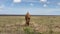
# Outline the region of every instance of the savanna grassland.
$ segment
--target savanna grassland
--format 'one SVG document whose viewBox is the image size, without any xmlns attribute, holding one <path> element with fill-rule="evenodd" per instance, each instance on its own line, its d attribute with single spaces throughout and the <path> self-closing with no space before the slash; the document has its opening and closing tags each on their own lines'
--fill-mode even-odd
<svg viewBox="0 0 60 34">
<path fill-rule="evenodd" d="M 31 16 L 30 25 L 29 26 L 25 26 L 25 16 L 0 16 L 0 34 L 60 34 L 60 16 Z"/>
</svg>

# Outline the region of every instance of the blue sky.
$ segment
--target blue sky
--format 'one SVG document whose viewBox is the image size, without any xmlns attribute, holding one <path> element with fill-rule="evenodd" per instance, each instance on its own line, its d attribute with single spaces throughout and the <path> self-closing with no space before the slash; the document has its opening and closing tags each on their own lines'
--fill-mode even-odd
<svg viewBox="0 0 60 34">
<path fill-rule="evenodd" d="M 23 15 L 27 13 L 28 12 L 32 15 L 60 15 L 60 0 L 0 0 L 0 14 L 14 14 Z"/>
</svg>

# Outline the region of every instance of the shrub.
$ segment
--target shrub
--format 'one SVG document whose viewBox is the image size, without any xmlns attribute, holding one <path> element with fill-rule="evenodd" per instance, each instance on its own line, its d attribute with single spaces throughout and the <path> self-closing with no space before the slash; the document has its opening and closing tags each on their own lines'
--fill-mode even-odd
<svg viewBox="0 0 60 34">
<path fill-rule="evenodd" d="M 25 29 L 24 27 L 25 34 L 42 34 L 39 32 L 37 32 L 32 29 L 33 28 L 27 27 Z"/>
</svg>

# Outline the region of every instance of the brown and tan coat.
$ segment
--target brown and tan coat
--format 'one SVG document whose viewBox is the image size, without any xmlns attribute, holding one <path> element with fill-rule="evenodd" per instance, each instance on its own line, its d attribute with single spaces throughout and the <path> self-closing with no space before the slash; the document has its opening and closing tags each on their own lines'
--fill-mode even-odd
<svg viewBox="0 0 60 34">
<path fill-rule="evenodd" d="M 30 15 L 28 11 L 26 15 L 25 14 L 26 25 L 29 26 L 30 19 Z"/>
</svg>

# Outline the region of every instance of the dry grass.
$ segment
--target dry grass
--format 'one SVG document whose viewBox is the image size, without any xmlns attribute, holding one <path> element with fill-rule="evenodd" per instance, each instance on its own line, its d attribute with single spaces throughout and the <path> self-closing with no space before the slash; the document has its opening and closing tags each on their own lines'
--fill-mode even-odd
<svg viewBox="0 0 60 34">
<path fill-rule="evenodd" d="M 30 25 L 29 26 L 25 26 L 25 19 L 24 18 L 26 17 L 22 16 L 0 16 L 0 34 L 25 34 L 25 31 L 27 30 L 26 27 L 28 27 L 28 29 L 29 33 L 33 34 L 29 31 L 32 31 L 34 34 L 38 34 L 35 32 L 38 32 L 40 34 L 60 34 L 60 16 L 31 16 Z M 24 30 L 25 28 L 26 30 Z M 29 30 L 29 29 L 30 29 L 31 30 Z"/>
</svg>

